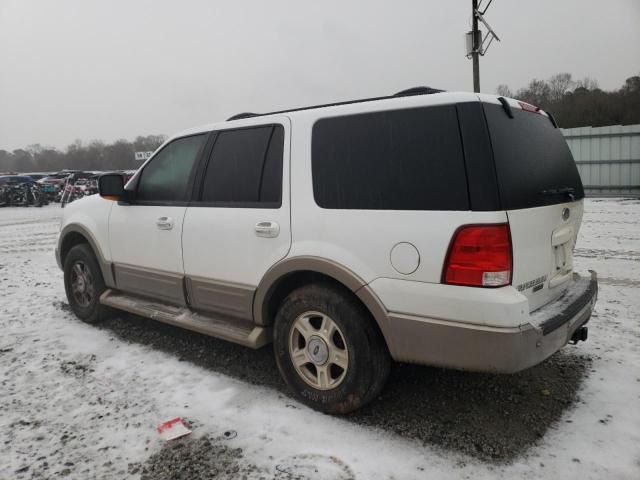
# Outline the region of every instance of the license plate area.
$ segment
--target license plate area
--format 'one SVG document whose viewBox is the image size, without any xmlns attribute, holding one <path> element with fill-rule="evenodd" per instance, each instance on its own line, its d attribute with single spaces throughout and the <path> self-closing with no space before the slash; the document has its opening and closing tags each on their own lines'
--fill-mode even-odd
<svg viewBox="0 0 640 480">
<path fill-rule="evenodd" d="M 574 231 L 572 226 L 565 226 L 553 232 L 552 237 L 552 244 L 554 260 L 554 270 L 550 276 L 549 288 L 552 288 L 563 283 L 571 278 L 573 271 L 573 259 Z"/>
</svg>

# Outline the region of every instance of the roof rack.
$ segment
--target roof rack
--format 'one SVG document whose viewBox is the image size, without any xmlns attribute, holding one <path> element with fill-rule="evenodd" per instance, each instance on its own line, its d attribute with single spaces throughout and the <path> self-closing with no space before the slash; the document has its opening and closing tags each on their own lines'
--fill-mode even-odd
<svg viewBox="0 0 640 480">
<path fill-rule="evenodd" d="M 250 118 L 262 115 L 262 114 L 255 113 L 251 112 L 244 112 L 232 116 L 227 119 L 227 121 L 237 120 L 241 119 Z"/>
<path fill-rule="evenodd" d="M 401 91 L 392 96 L 398 97 L 418 95 L 422 95 L 438 93 L 444 92 L 444 90 L 436 89 L 426 86 L 418 86 Z"/>
<path fill-rule="evenodd" d="M 401 91 L 389 96 L 375 97 L 370 98 L 346 101 L 327 104 L 323 104 L 289 109 L 265 113 L 258 113 L 246 112 L 233 115 L 226 120 L 230 121 L 255 117 L 285 113 L 309 110 L 319 108 L 338 106 L 389 99 L 400 97 L 432 94 L 444 92 L 444 90 L 436 89 L 425 86 L 421 86 L 403 90 Z"/>
</svg>

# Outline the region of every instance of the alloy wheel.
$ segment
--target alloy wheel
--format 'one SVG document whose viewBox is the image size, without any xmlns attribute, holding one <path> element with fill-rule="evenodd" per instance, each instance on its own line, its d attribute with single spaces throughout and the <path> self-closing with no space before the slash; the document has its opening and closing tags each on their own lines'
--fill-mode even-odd
<svg viewBox="0 0 640 480">
<path fill-rule="evenodd" d="M 337 324 L 328 316 L 320 312 L 310 311 L 299 315 L 293 323 L 289 335 L 289 354 L 295 370 L 306 383 L 315 389 L 326 390 L 335 388 L 341 384 L 345 377 L 349 366 L 349 354 L 345 338 Z"/>
<path fill-rule="evenodd" d="M 78 261 L 74 263 L 71 274 L 71 290 L 74 298 L 78 305 L 84 308 L 88 308 L 95 297 L 95 286 L 91 272 L 86 264 L 82 261 Z"/>
</svg>

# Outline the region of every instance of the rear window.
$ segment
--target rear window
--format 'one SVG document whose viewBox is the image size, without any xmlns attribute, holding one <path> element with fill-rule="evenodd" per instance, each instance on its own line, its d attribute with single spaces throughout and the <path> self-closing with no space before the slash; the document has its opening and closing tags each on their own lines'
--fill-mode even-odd
<svg viewBox="0 0 640 480">
<path fill-rule="evenodd" d="M 202 201 L 231 207 L 235 206 L 273 208 L 281 207 L 283 160 L 284 130 L 280 124 L 233 130 L 225 130 L 218 133 L 205 175 Z"/>
<path fill-rule="evenodd" d="M 575 200 L 584 197 L 583 186 L 574 160 L 567 144 L 559 129 L 554 127 L 550 120 L 544 115 L 513 109 L 514 118 L 509 118 L 501 106 L 484 103 L 484 108 L 491 139 L 502 208 L 506 210 L 537 207 L 569 201 L 569 196 L 565 193 L 553 191 L 572 189 Z"/>
<path fill-rule="evenodd" d="M 317 121 L 313 127 L 312 140 L 312 165 L 314 198 L 320 207 L 332 209 L 413 210 L 469 210 L 469 204 L 462 146 L 455 105 L 386 111 L 327 118 Z"/>
</svg>

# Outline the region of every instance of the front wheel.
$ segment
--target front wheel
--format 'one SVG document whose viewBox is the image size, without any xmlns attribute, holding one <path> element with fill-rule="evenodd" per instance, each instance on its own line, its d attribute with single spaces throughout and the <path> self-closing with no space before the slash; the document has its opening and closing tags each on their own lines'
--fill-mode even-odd
<svg viewBox="0 0 640 480">
<path fill-rule="evenodd" d="M 101 304 L 99 300 L 106 288 L 99 265 L 91 248 L 86 244 L 80 244 L 71 248 L 64 261 L 64 281 L 66 294 L 71 308 L 75 315 L 85 322 L 92 324 L 104 319 L 110 310 Z"/>
<path fill-rule="evenodd" d="M 274 333 L 274 347 L 277 364 L 282 377 L 299 399 L 313 408 L 328 413 L 346 413 L 356 410 L 378 395 L 384 385 L 390 369 L 390 357 L 381 334 L 370 315 L 351 293 L 329 283 L 304 286 L 292 292 L 282 303 L 276 317 Z"/>
</svg>

